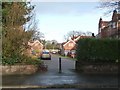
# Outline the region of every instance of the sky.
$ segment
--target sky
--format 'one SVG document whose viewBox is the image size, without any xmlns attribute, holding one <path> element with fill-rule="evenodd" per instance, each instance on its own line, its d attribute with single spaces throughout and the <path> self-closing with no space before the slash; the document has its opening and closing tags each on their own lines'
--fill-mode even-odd
<svg viewBox="0 0 120 90">
<path fill-rule="evenodd" d="M 45 37 L 45 40 L 56 40 L 60 43 L 64 42 L 65 40 L 64 35 L 71 31 L 80 31 L 85 32 L 89 31 L 96 34 L 98 33 L 98 23 L 101 16 L 104 19 L 102 20 L 106 20 L 110 21 L 111 19 L 111 15 L 104 16 L 104 14 L 105 10 L 98 9 L 97 6 L 99 6 L 99 2 L 32 2 L 33 5 L 37 5 L 35 6 L 36 20 L 38 21 L 37 25 L 40 32 L 44 33 Z"/>
</svg>

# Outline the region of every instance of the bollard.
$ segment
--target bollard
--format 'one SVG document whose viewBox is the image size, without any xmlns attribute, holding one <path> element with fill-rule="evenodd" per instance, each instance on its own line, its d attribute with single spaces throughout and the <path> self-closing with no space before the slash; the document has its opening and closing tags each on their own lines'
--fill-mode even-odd
<svg viewBox="0 0 120 90">
<path fill-rule="evenodd" d="M 61 57 L 59 57 L 59 73 L 61 73 L 62 72 L 61 67 Z"/>
</svg>

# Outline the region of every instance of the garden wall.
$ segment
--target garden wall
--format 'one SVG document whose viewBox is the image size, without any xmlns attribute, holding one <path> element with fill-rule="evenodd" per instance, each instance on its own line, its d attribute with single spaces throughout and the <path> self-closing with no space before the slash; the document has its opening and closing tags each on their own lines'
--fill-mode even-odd
<svg viewBox="0 0 120 90">
<path fill-rule="evenodd" d="M 91 74 L 97 73 L 106 74 L 118 74 L 118 65 L 117 64 L 109 63 L 93 63 L 95 64 L 91 63 L 87 64 L 88 63 L 82 63 L 78 61 L 76 61 L 76 65 L 75 66 L 77 71 L 80 72 Z"/>
<path fill-rule="evenodd" d="M 13 65 L 9 66 L 11 65 L 6 65 L 4 66 L 0 65 L 0 74 L 5 75 L 12 75 L 16 74 L 14 75 L 21 74 L 32 74 L 36 72 L 37 72 L 38 68 L 38 66 L 36 65 Z"/>
</svg>

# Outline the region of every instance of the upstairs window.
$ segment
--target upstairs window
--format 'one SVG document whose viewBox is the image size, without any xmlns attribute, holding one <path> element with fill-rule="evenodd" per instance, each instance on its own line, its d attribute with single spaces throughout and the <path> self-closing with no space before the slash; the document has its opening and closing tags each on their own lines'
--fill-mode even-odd
<svg viewBox="0 0 120 90">
<path fill-rule="evenodd" d="M 116 28 L 116 23 L 114 21 L 112 26 L 114 27 L 112 28 Z"/>
<path fill-rule="evenodd" d="M 69 46 L 72 47 L 74 46 L 73 43 L 69 43 Z"/>
</svg>

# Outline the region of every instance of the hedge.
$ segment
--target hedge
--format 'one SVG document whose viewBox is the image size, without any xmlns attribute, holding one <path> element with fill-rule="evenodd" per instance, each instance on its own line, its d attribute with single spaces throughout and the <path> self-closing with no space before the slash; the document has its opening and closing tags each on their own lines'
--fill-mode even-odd
<svg viewBox="0 0 120 90">
<path fill-rule="evenodd" d="M 120 59 L 120 52 L 119 54 L 120 48 L 118 48 L 119 46 L 120 40 L 116 39 L 98 39 L 92 38 L 88 38 L 86 39 L 80 39 L 77 44 L 76 51 L 76 56 L 77 60 L 79 60 L 85 62 L 114 62 L 114 63 L 119 61 Z"/>
<path fill-rule="evenodd" d="M 38 57 L 31 57 L 23 55 L 15 55 L 14 53 L 13 57 L 9 58 L 11 57 L 3 58 L 2 59 L 2 65 L 19 65 L 17 64 L 22 65 L 26 65 L 24 64 L 29 65 L 39 65 L 43 62 L 39 59 L 36 58 Z"/>
</svg>

